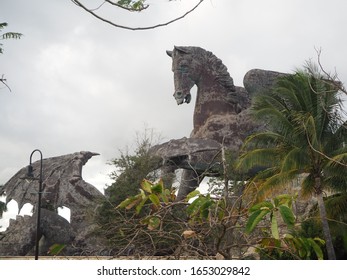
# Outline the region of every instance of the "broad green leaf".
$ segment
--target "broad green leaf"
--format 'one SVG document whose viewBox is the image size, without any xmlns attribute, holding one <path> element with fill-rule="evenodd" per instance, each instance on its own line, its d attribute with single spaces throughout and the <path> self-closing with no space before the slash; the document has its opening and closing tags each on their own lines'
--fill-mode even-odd
<svg viewBox="0 0 347 280">
<path fill-rule="evenodd" d="M 314 239 L 310 238 L 307 239 L 314 251 L 316 255 L 319 260 L 323 260 L 324 256 L 323 257 L 323 253 L 320 247 L 315 241 Z"/>
<path fill-rule="evenodd" d="M 140 192 L 141 193 L 137 195 L 143 199 L 145 199 L 147 196 L 144 190 L 142 189 L 139 190 Z"/>
<path fill-rule="evenodd" d="M 67 246 L 64 244 L 54 244 L 49 248 L 48 253 L 48 254 L 52 256 L 56 256 Z"/>
<path fill-rule="evenodd" d="M 169 203 L 171 197 L 171 193 L 170 190 L 166 189 L 164 189 L 164 191 L 160 196 L 164 203 L 167 203 L 165 204 Z"/>
<path fill-rule="evenodd" d="M 148 197 L 144 197 L 146 198 L 142 198 L 141 202 L 137 205 L 135 209 L 136 209 L 136 213 L 139 214 L 141 211 L 144 205 L 148 199 Z"/>
<path fill-rule="evenodd" d="M 117 207 L 118 208 L 124 208 L 128 210 L 130 209 L 137 204 L 142 200 L 141 195 L 135 195 L 137 196 L 133 196 L 126 199 L 120 203 Z"/>
<path fill-rule="evenodd" d="M 308 240 L 311 238 L 293 238 L 296 250 L 298 251 L 299 255 L 301 258 L 310 259 L 312 246 L 311 241 Z"/>
<path fill-rule="evenodd" d="M 245 230 L 246 233 L 251 233 L 257 225 L 262 219 L 266 214 L 270 213 L 270 210 L 266 209 L 261 210 L 259 209 L 255 211 L 250 215 L 250 216 L 247 222 Z"/>
<path fill-rule="evenodd" d="M 154 205 L 156 206 L 160 206 L 160 201 L 157 195 L 153 193 L 149 195 L 149 198 Z"/>
<path fill-rule="evenodd" d="M 205 201 L 200 208 L 200 216 L 203 218 L 207 219 L 209 215 L 210 206 L 214 203 L 213 202 L 211 199 L 209 199 Z"/>
<path fill-rule="evenodd" d="M 291 209 L 288 207 L 284 205 L 280 205 L 278 208 L 283 220 L 289 228 L 290 228 L 294 227 L 295 221 L 295 217 Z"/>
<path fill-rule="evenodd" d="M 249 210 L 249 212 L 253 212 L 259 210 L 263 210 L 268 209 L 270 210 L 274 208 L 273 204 L 271 202 L 267 201 L 262 201 L 264 202 L 261 202 L 257 204 L 252 206 Z"/>
<path fill-rule="evenodd" d="M 163 185 L 162 181 L 161 181 L 158 183 L 154 184 L 151 188 L 151 193 L 159 194 L 163 193 L 164 188 Z"/>
<path fill-rule="evenodd" d="M 319 242 L 323 247 L 325 244 L 325 240 L 322 239 L 318 237 L 316 237 L 312 239 L 316 242 Z"/>
<path fill-rule="evenodd" d="M 186 209 L 187 213 L 191 215 L 194 213 L 195 213 L 199 210 L 200 206 L 204 203 L 205 199 L 205 197 L 201 196 L 199 197 L 192 202 Z"/>
<path fill-rule="evenodd" d="M 145 179 L 144 180 L 143 179 L 141 183 L 141 187 L 145 192 L 149 193 L 152 193 L 152 188 L 153 184 L 149 181 Z"/>
<path fill-rule="evenodd" d="M 311 255 L 311 245 L 307 238 L 298 238 L 303 246 L 304 248 L 304 253 L 300 256 L 307 259 L 309 259 Z"/>
<path fill-rule="evenodd" d="M 300 253 L 300 249 L 302 252 L 302 246 L 303 248 L 302 241 L 301 243 L 300 239 L 296 238 L 290 238 L 290 239 L 293 243 L 294 246 L 296 250 Z"/>
<path fill-rule="evenodd" d="M 200 191 L 199 190 L 195 190 L 191 192 L 187 195 L 186 200 L 188 201 L 194 197 L 195 197 L 200 194 Z"/>
<path fill-rule="evenodd" d="M 139 198 L 133 201 L 124 208 L 127 210 L 128 210 L 132 208 L 138 204 L 139 203 L 140 203 L 142 198 L 140 196 Z"/>
<path fill-rule="evenodd" d="M 278 223 L 277 222 L 276 216 L 274 212 L 272 212 L 271 215 L 271 229 L 272 235 L 275 239 L 279 239 Z"/>
</svg>

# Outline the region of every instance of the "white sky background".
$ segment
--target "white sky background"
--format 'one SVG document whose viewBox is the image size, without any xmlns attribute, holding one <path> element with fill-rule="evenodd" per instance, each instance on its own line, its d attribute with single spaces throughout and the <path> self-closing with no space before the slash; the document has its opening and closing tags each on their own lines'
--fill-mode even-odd
<svg viewBox="0 0 347 280">
<path fill-rule="evenodd" d="M 3 40 L 4 55 L 0 55 L 0 75 L 4 74 L 13 92 L 8 91 L 5 87 L 0 87 L 0 184 L 4 184 L 21 168 L 28 165 L 31 151 L 37 148 L 43 152 L 44 158 L 86 150 L 102 154 L 90 160 L 84 169 L 84 179 L 101 190 L 105 188 L 111 168 L 106 163 L 118 155 L 120 149 L 133 144 L 136 133 L 143 131 L 145 126 L 153 128 L 164 137 L 163 141 L 190 135 L 194 103 L 177 106 L 173 96 L 173 75 L 171 71 L 171 61 L 164 51 L 176 45 L 199 46 L 211 51 L 224 62 L 237 85 L 242 86 L 243 75 L 252 68 L 259 68 L 285 72 L 292 72 L 310 59 L 317 60 L 316 48 L 322 48 L 322 63 L 327 70 L 337 71 L 342 82 L 347 82 L 347 50 L 346 45 L 347 1 L 340 0 L 205 0 L 196 11 L 172 25 L 147 31 L 130 31 L 115 28 L 94 18 L 68 0 L 2 0 L 0 6 L 0 22 L 6 22 L 10 25 L 4 30 L 24 33 L 22 40 Z M 150 8 L 140 13 L 131 13 L 104 5 L 102 11 L 108 14 L 117 23 L 134 27 L 151 25 L 168 21 L 181 15 L 195 5 L 199 0 L 170 1 L 166 0 L 149 0 Z M 103 0 L 80 1 L 96 8 Z"/>
</svg>

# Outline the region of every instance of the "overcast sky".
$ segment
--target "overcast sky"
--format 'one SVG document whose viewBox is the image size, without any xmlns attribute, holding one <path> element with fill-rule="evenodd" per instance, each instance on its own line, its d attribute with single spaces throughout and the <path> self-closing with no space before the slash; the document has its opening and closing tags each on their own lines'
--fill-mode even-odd
<svg viewBox="0 0 347 280">
<path fill-rule="evenodd" d="M 347 82 L 347 49 L 346 45 L 347 1 L 340 0 L 205 0 L 199 8 L 182 20 L 168 26 L 148 31 L 129 31 L 115 28 L 94 18 L 68 0 L 0 0 L 0 22 L 6 22 L 10 25 L 4 30 L 24 33 L 21 40 L 3 40 L 4 55 L 0 55 L 0 75 L 4 74 L 12 91 L 0 86 L 0 184 L 4 184 L 21 168 L 28 165 L 31 151 L 37 148 L 43 152 L 44 158 L 86 150 L 101 153 L 99 157 L 92 158 L 84 169 L 84 179 L 102 190 L 107 182 L 110 168 L 106 163 L 119 154 L 118 150 L 133 144 L 136 133 L 143 131 L 145 126 L 155 129 L 166 140 L 188 136 L 192 128 L 193 103 L 177 106 L 173 96 L 173 75 L 171 71 L 171 62 L 165 51 L 176 45 L 199 46 L 211 51 L 224 62 L 237 85 L 242 86 L 243 77 L 249 69 L 260 68 L 290 73 L 310 59 L 317 60 L 316 48 L 322 48 L 322 62 L 327 70 L 337 71 L 342 82 Z M 151 25 L 167 21 L 179 16 L 195 5 L 199 0 L 170 1 L 166 0 L 149 0 L 150 8 L 140 13 L 131 13 L 103 5 L 102 12 L 117 23 L 134 27 Z M 98 7 L 102 0 L 80 0 L 92 7 Z"/>
</svg>

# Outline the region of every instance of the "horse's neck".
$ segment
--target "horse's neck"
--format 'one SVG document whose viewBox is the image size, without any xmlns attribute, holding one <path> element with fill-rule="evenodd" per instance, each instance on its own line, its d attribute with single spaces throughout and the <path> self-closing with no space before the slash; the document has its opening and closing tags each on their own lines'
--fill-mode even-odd
<svg viewBox="0 0 347 280">
<path fill-rule="evenodd" d="M 235 114 L 234 109 L 231 103 L 227 99 L 227 89 L 221 85 L 215 83 L 210 86 L 208 85 L 198 85 L 198 89 L 194 113 L 194 131 L 197 131 L 201 126 L 205 124 L 206 120 L 210 117 L 214 115 Z"/>
</svg>

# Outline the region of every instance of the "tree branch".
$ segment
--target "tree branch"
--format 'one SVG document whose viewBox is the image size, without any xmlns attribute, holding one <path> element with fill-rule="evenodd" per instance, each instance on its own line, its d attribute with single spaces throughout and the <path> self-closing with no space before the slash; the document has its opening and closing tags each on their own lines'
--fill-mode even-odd
<svg viewBox="0 0 347 280">
<path fill-rule="evenodd" d="M 100 8 L 103 4 L 102 4 L 96 9 L 90 9 L 83 5 L 80 1 L 76 0 L 71 0 L 72 2 L 92 15 L 98 19 L 115 27 L 123 29 L 135 31 L 139 31 L 153 29 L 160 27 L 166 26 L 177 21 L 182 19 L 195 10 L 204 0 L 199 0 L 199 2 L 191 9 L 182 15 L 172 20 L 162 23 L 151 26 L 143 27 L 133 27 L 122 25 L 115 23 L 114 22 L 100 16 L 94 12 L 96 10 Z M 130 11 L 141 11 L 139 10 L 135 10 L 133 9 L 124 7 L 109 0 L 105 0 L 105 2 Z M 146 9 L 148 5 L 142 9 L 140 10 Z"/>
<path fill-rule="evenodd" d="M 0 82 L 6 86 L 9 90 L 11 93 L 11 88 L 7 85 L 6 80 L 5 78 L 4 80 L 4 75 L 2 75 L 1 79 L 0 77 Z"/>
<path fill-rule="evenodd" d="M 303 122 L 303 124 L 305 131 L 307 141 L 309 145 L 309 146 L 313 152 L 317 153 L 328 160 L 344 167 L 347 167 L 347 165 L 328 156 L 322 152 L 313 147 L 313 146 L 310 139 L 309 140 L 308 130 L 305 124 Z"/>
<path fill-rule="evenodd" d="M 326 76 L 328 78 L 328 82 L 334 86 L 339 90 L 346 94 L 347 94 L 347 90 L 344 88 L 343 84 L 338 77 L 336 71 L 334 76 L 331 76 L 323 67 L 321 61 L 321 49 L 316 49 L 317 54 L 317 58 L 318 64 L 321 70 Z"/>
</svg>

